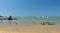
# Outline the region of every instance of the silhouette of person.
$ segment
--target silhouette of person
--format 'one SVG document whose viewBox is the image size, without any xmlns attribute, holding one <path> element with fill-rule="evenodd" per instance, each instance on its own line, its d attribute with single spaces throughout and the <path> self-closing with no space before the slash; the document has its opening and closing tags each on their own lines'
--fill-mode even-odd
<svg viewBox="0 0 60 33">
<path fill-rule="evenodd" d="M 9 23 L 11 23 L 12 17 L 13 16 L 9 16 L 8 21 L 9 19 Z"/>
<path fill-rule="evenodd" d="M 8 20 L 12 20 L 12 16 L 9 16 Z"/>
</svg>

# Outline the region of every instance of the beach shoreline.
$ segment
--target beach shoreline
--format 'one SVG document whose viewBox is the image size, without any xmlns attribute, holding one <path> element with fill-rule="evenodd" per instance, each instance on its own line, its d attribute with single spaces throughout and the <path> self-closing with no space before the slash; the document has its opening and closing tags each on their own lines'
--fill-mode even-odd
<svg viewBox="0 0 60 33">
<path fill-rule="evenodd" d="M 5 24 L 0 24 L 0 32 L 7 33 L 60 33 L 59 29 L 60 31 L 60 26 L 54 25 L 46 25 L 34 24 L 25 24 L 27 23 L 21 24 L 22 23 L 18 24 L 12 24 L 14 23 L 10 24 L 9 23 Z"/>
</svg>

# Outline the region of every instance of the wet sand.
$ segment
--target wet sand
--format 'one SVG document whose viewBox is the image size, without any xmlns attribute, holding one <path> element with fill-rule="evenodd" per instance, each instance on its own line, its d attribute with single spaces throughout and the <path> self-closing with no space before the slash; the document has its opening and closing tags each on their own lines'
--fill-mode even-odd
<svg viewBox="0 0 60 33">
<path fill-rule="evenodd" d="M 60 33 L 60 26 L 52 25 L 46 25 L 34 24 L 30 25 L 32 24 L 20 24 L 22 23 L 18 24 L 12 24 L 6 23 L 8 24 L 0 24 L 0 33 Z"/>
</svg>

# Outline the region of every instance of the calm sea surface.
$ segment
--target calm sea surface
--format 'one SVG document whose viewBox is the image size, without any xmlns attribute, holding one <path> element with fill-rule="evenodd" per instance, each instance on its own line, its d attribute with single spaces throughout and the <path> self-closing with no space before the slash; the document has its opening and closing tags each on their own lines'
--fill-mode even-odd
<svg viewBox="0 0 60 33">
<path fill-rule="evenodd" d="M 50 17 L 44 16 L 46 17 L 38 16 L 26 16 L 22 17 L 14 17 L 18 19 L 19 20 L 14 20 L 10 21 L 10 22 L 14 23 L 18 22 L 16 23 L 23 23 L 32 24 L 32 22 L 40 24 L 38 23 L 43 22 L 50 22 L 60 24 L 60 16 L 54 16 Z M 4 20 L 0 22 L 1 23 L 9 23 L 9 22 L 8 20 Z"/>
</svg>

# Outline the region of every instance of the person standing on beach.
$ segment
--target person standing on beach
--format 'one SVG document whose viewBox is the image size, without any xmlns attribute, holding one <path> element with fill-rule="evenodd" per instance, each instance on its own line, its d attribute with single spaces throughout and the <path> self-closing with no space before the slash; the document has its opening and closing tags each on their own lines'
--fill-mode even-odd
<svg viewBox="0 0 60 33">
<path fill-rule="evenodd" d="M 13 16 L 9 16 L 8 21 L 9 19 L 9 23 L 11 23 L 12 17 Z"/>
</svg>

